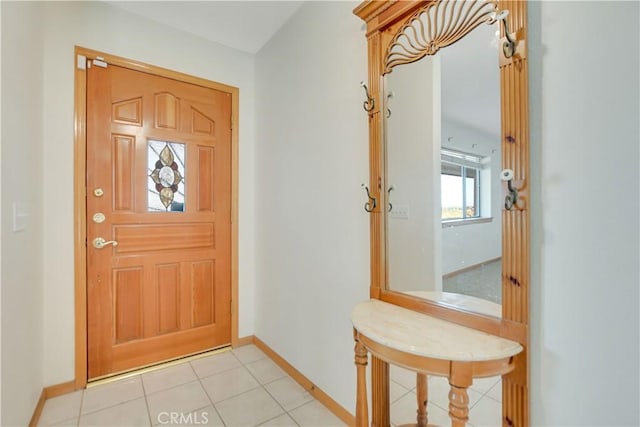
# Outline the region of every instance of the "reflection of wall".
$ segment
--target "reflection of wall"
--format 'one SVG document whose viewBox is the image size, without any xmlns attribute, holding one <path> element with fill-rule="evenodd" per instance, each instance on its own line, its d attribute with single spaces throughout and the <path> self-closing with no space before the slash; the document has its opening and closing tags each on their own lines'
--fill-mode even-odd
<svg viewBox="0 0 640 427">
<path fill-rule="evenodd" d="M 481 200 L 481 216 L 486 217 L 493 217 L 492 221 L 488 223 L 474 223 L 462 226 L 446 227 L 442 228 L 442 273 L 446 274 L 501 257 L 501 206 L 502 188 L 499 176 L 501 168 L 500 142 L 498 133 L 491 135 L 477 129 L 472 129 L 456 121 L 443 118 L 442 123 L 442 134 L 443 146 L 457 150 L 491 157 L 489 168 L 481 170 L 481 194 L 490 194 L 489 203 L 484 203 L 486 199 Z M 449 136 L 454 136 L 454 143 L 450 144 L 447 140 Z M 470 144 L 477 144 L 476 149 L 472 148 Z M 491 149 L 496 149 L 494 154 Z"/>
<path fill-rule="evenodd" d="M 388 223 L 388 246 L 389 284 L 393 290 L 441 290 L 440 232 L 440 164 L 439 143 L 440 127 L 439 62 L 437 56 L 397 67 L 386 78 L 386 90 L 394 92 L 389 104 L 392 113 L 386 129 L 388 145 L 387 152 L 388 184 L 394 186 L 390 199 L 397 212 L 404 207 L 408 208 L 408 218 L 400 218 L 390 215 Z"/>
</svg>

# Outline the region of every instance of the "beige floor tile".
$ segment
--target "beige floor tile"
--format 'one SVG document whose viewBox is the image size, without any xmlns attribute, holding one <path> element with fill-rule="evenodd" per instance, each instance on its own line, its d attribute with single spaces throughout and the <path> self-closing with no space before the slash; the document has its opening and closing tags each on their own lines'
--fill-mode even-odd
<svg viewBox="0 0 640 427">
<path fill-rule="evenodd" d="M 289 415 L 285 413 L 262 424 L 260 424 L 260 427 L 296 427 L 298 426 L 295 422 Z"/>
<path fill-rule="evenodd" d="M 151 394 L 156 392 L 174 387 L 180 385 L 192 382 L 198 379 L 194 371 L 189 363 L 182 363 L 182 364 L 141 375 L 146 395 Z"/>
<path fill-rule="evenodd" d="M 501 381 L 501 376 L 496 377 L 482 378 L 474 379 L 473 383 L 470 388 L 482 394 L 484 394 L 490 390 L 496 384 Z"/>
<path fill-rule="evenodd" d="M 79 417 L 83 393 L 83 390 L 55 397 L 47 400 L 45 404 L 39 420 L 38 425 L 45 426 L 55 425 L 61 422 Z"/>
<path fill-rule="evenodd" d="M 78 418 L 74 418 L 72 419 L 66 420 L 54 423 L 47 427 L 61 427 L 78 426 L 79 424 L 79 420 Z M 42 424 L 38 424 L 39 426 Z"/>
<path fill-rule="evenodd" d="M 212 402 L 216 403 L 258 387 L 260 385 L 253 376 L 249 373 L 245 367 L 241 367 L 210 376 L 201 380 L 203 386 Z"/>
<path fill-rule="evenodd" d="M 211 375 L 222 372 L 242 366 L 240 362 L 230 350 L 226 352 L 195 360 L 190 362 L 196 373 L 199 378 L 204 378 Z"/>
<path fill-rule="evenodd" d="M 242 394 L 220 402 L 215 405 L 226 426 L 233 427 L 256 426 L 271 419 L 285 412 L 278 403 L 261 387 L 259 387 Z"/>
<path fill-rule="evenodd" d="M 126 426 L 131 427 L 136 426 L 150 426 L 150 421 L 145 400 L 144 398 L 139 398 L 127 402 L 88 414 L 82 415 L 79 422 L 79 426 L 107 426 L 111 427 L 118 426 Z"/>
<path fill-rule="evenodd" d="M 93 412 L 126 402 L 144 396 L 144 393 L 141 380 L 139 376 L 132 377 L 90 388 L 85 390 L 82 405 L 82 414 Z"/>
<path fill-rule="evenodd" d="M 211 426 L 216 427 L 224 427 L 224 424 L 213 406 L 209 405 L 209 406 L 194 411 L 173 413 L 169 412 L 161 413 L 159 419 L 160 425 L 190 427 L 207 427 Z"/>
<path fill-rule="evenodd" d="M 392 380 L 392 381 L 389 382 L 389 388 L 390 402 L 392 403 L 396 401 L 410 391 L 406 388 Z"/>
<path fill-rule="evenodd" d="M 502 425 L 502 404 L 490 398 L 484 397 L 476 405 L 471 408 L 469 418 L 469 423 L 476 427 L 491 427 L 495 426 L 498 427 Z"/>
<path fill-rule="evenodd" d="M 412 392 L 407 394 L 391 405 L 390 414 L 392 424 L 396 425 L 409 424 L 416 424 L 417 408 L 417 401 L 415 393 Z M 444 425 L 450 425 L 450 420 L 447 411 L 431 403 L 429 403 L 427 407 L 427 412 L 429 424 Z"/>
<path fill-rule="evenodd" d="M 244 364 L 246 364 L 267 358 L 267 355 L 263 352 L 257 347 L 252 344 L 239 347 L 233 349 L 233 354 Z"/>
<path fill-rule="evenodd" d="M 443 409 L 448 410 L 449 400 L 448 396 L 450 391 L 450 386 L 447 378 L 443 377 L 430 376 L 428 384 L 428 400 Z M 467 389 L 467 393 L 469 398 L 469 406 L 470 408 L 478 402 L 482 398 L 482 394 L 472 389 Z"/>
<path fill-rule="evenodd" d="M 286 376 L 286 373 L 274 362 L 270 359 L 262 359 L 255 362 L 250 363 L 245 365 L 246 367 L 257 380 L 262 384 L 267 384 L 273 381 Z"/>
<path fill-rule="evenodd" d="M 411 390 L 415 389 L 416 385 L 416 373 L 400 367 L 394 365 L 390 365 L 389 370 L 389 375 L 390 379 L 401 385 L 407 389 Z"/>
<path fill-rule="evenodd" d="M 199 381 L 195 381 L 187 384 L 182 385 L 155 393 L 147 396 L 147 399 L 151 421 L 153 425 L 163 424 L 166 417 L 164 414 L 169 413 L 175 413 L 182 414 L 186 417 L 191 413 L 212 404 Z M 191 416 L 196 417 L 197 413 Z"/>
<path fill-rule="evenodd" d="M 345 423 L 344 423 L 317 400 L 313 400 L 313 401 L 303 405 L 289 412 L 289 414 L 296 422 L 300 427 L 332 427 L 345 426 Z"/>
<path fill-rule="evenodd" d="M 285 377 L 267 384 L 265 387 L 271 396 L 287 411 L 294 409 L 304 404 L 313 400 L 313 397 L 302 387 L 291 378 L 289 377 Z"/>
<path fill-rule="evenodd" d="M 502 382 L 499 382 L 487 392 L 485 396 L 493 399 L 499 402 L 502 402 Z"/>
</svg>

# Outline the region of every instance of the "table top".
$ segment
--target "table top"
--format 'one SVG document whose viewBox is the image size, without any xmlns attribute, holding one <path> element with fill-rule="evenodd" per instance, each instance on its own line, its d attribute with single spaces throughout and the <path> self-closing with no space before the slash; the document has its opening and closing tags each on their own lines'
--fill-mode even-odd
<svg viewBox="0 0 640 427">
<path fill-rule="evenodd" d="M 378 300 L 374 299 L 357 304 L 352 313 L 351 319 L 355 329 L 370 339 L 393 349 L 420 356 L 443 360 L 467 362 L 497 360 L 513 356 L 521 352 L 523 348 L 519 343 L 456 324 Z"/>
</svg>

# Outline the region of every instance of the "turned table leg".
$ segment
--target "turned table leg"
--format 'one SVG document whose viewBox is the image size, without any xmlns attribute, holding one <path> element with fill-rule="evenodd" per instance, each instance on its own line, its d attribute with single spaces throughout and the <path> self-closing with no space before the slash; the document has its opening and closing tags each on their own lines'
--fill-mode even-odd
<svg viewBox="0 0 640 427">
<path fill-rule="evenodd" d="M 417 394 L 417 402 L 418 406 L 417 413 L 417 427 L 426 427 L 428 423 L 427 404 L 428 399 L 428 395 L 427 376 L 424 374 L 417 374 L 416 378 Z"/>
<path fill-rule="evenodd" d="M 357 384 L 356 403 L 355 426 L 358 427 L 368 427 L 368 413 L 367 400 L 366 377 L 367 355 L 367 349 L 357 340 L 354 348 L 355 354 L 355 362 L 357 370 Z"/>
<path fill-rule="evenodd" d="M 449 394 L 449 413 L 452 423 L 452 427 L 465 427 L 468 421 L 469 401 L 467 389 L 472 383 L 472 366 L 470 363 L 458 362 L 452 362 L 451 367 L 449 381 L 451 388 Z"/>
</svg>

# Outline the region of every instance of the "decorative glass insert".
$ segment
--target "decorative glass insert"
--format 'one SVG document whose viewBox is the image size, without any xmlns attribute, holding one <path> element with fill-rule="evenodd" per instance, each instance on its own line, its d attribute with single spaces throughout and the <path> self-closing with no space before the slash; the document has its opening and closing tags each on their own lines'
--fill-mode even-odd
<svg viewBox="0 0 640 427">
<path fill-rule="evenodd" d="M 184 212 L 184 196 L 185 144 L 153 140 L 149 140 L 148 145 L 148 170 L 149 174 L 148 195 L 148 210 L 152 212 Z"/>
</svg>

